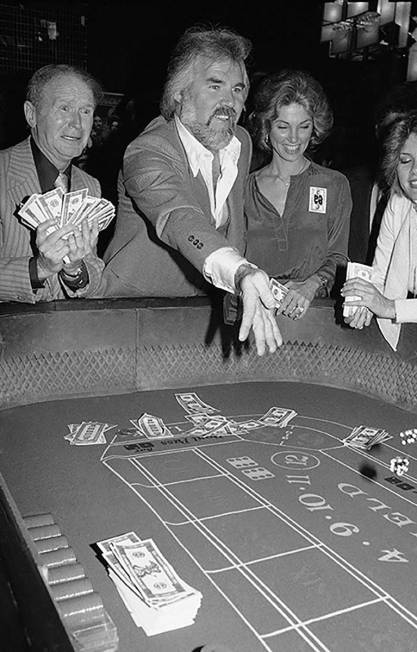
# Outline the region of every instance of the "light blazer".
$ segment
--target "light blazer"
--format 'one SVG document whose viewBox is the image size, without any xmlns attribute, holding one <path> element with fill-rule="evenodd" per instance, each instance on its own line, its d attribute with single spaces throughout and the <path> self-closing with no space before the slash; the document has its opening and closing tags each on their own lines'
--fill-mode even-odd
<svg viewBox="0 0 417 652">
<path fill-rule="evenodd" d="M 201 174 L 194 178 L 174 121 L 158 117 L 128 146 L 124 159 L 122 173 L 119 179 L 119 199 L 115 234 L 104 256 L 106 264 L 100 296 L 189 296 L 202 293 L 206 284 L 201 274 L 205 259 L 218 248 L 233 245 L 243 254 L 245 243 L 245 230 L 243 207 L 243 190 L 248 176 L 251 153 L 251 143 L 248 133 L 238 126 L 236 134 L 241 143 L 241 151 L 238 163 L 238 174 L 227 200 L 227 206 L 230 218 L 227 234 L 223 235 L 215 227 L 211 213 L 208 192 Z"/>
<path fill-rule="evenodd" d="M 18 301 L 32 303 L 66 298 L 66 294 L 70 296 L 84 296 L 88 289 L 93 290 L 99 283 L 103 262 L 94 256 L 85 258 L 89 274 L 89 286 L 74 293 L 67 289 L 63 291 L 57 273 L 45 280 L 45 287 L 34 292 L 31 286 L 28 267 L 30 258 L 34 255 L 34 233 L 20 222 L 17 211 L 24 199 L 33 194 L 42 192 L 40 186 L 30 144 L 30 139 L 28 138 L 16 145 L 0 152 L 0 301 Z M 101 197 L 100 186 L 98 181 L 75 166 L 72 166 L 71 179 L 71 190 L 87 188 L 90 195 Z"/>
<path fill-rule="evenodd" d="M 417 228 L 416 224 L 417 214 L 412 203 L 407 197 L 394 193 L 390 199 L 383 215 L 374 258 L 372 280 L 376 287 L 387 297 L 395 301 L 396 317 L 395 321 L 383 318 L 377 318 L 380 329 L 392 348 L 396 351 L 400 333 L 401 323 L 417 323 L 417 298 L 406 298 L 409 291 L 415 296 L 417 288 Z"/>
</svg>

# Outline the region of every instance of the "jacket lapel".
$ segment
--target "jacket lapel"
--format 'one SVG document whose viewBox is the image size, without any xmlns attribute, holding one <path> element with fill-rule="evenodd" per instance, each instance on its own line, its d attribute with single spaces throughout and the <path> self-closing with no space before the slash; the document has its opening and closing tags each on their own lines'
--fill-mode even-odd
<svg viewBox="0 0 417 652">
<path fill-rule="evenodd" d="M 15 146 L 11 154 L 10 163 L 8 171 L 8 183 L 10 195 L 16 207 L 19 207 L 23 200 L 32 194 L 37 193 L 41 193 L 41 190 L 30 146 L 29 138 Z"/>
</svg>

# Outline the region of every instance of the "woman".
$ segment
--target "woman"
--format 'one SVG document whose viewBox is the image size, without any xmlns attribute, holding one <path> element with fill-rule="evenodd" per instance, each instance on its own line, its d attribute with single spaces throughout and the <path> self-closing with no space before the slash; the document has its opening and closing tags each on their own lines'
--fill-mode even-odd
<svg viewBox="0 0 417 652">
<path fill-rule="evenodd" d="M 286 71 L 264 77 L 258 88 L 253 101 L 254 109 L 249 126 L 255 145 L 269 155 L 269 163 L 250 175 L 245 195 L 245 209 L 248 228 L 246 257 L 286 286 L 289 290 L 278 311 L 294 319 L 303 317 L 313 298 L 328 295 L 334 283 L 337 267 L 346 263 L 351 205 L 350 189 L 346 178 L 340 173 L 316 164 L 308 157 L 308 152 L 328 135 L 333 123 L 333 117 L 324 93 L 319 83 L 307 73 L 298 71 Z"/>
<path fill-rule="evenodd" d="M 373 314 L 377 317 L 377 321 L 384 336 L 395 351 L 400 337 L 401 323 L 417 322 L 417 299 L 408 297 L 415 297 L 417 291 L 417 113 L 414 111 L 400 116 L 388 125 L 386 135 L 382 145 L 382 181 L 390 190 L 390 199 L 383 215 L 372 268 L 372 283 L 358 278 L 354 278 L 346 282 L 342 289 L 342 297 L 356 297 L 347 305 L 360 307 L 351 318 L 346 320 L 353 328 L 361 328 L 370 324 Z"/>
</svg>

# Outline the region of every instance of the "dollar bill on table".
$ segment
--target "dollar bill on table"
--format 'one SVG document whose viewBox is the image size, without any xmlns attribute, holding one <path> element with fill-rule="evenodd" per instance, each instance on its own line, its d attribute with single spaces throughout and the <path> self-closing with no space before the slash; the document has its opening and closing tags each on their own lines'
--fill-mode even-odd
<svg viewBox="0 0 417 652">
<path fill-rule="evenodd" d="M 191 625 L 194 621 L 202 599 L 202 595 L 183 581 L 164 557 L 152 539 L 141 540 L 133 531 L 96 543 L 108 568 L 109 574 L 137 626 L 143 628 L 145 633 L 149 636 Z"/>
<path fill-rule="evenodd" d="M 346 280 L 358 277 L 367 281 L 372 282 L 372 267 L 367 265 L 353 262 L 348 262 L 347 267 L 346 276 Z M 361 299 L 359 296 L 352 296 L 348 297 L 345 297 L 343 311 L 343 317 L 350 317 L 354 315 L 358 307 L 356 306 L 351 306 L 345 305 L 350 302 Z"/>
<path fill-rule="evenodd" d="M 287 287 L 272 277 L 270 280 L 270 288 L 275 300 L 275 308 L 279 308 L 283 299 L 289 291 Z"/>
<path fill-rule="evenodd" d="M 47 234 L 67 225 L 72 225 L 74 230 L 79 228 L 81 223 L 86 220 L 90 224 L 95 217 L 97 217 L 99 230 L 105 230 L 115 215 L 115 208 L 112 203 L 105 199 L 90 196 L 86 188 L 65 193 L 59 187 L 41 195 L 36 193 L 30 196 L 23 206 L 19 209 L 18 214 L 24 224 L 35 230 L 44 221 L 54 219 L 56 223 L 50 227 Z"/>
<path fill-rule="evenodd" d="M 180 393 L 175 393 L 175 397 L 177 401 L 184 410 L 189 414 L 197 414 L 202 413 L 206 414 L 210 414 L 220 411 L 202 401 L 196 392 L 182 392 Z"/>
<path fill-rule="evenodd" d="M 147 413 L 143 413 L 138 419 L 129 421 L 148 439 L 159 439 L 173 437 L 173 435 L 164 422 L 162 418 Z"/>
<path fill-rule="evenodd" d="M 117 426 L 109 424 L 91 421 L 89 422 L 83 422 L 79 424 L 67 424 L 70 432 L 63 438 L 69 441 L 71 445 L 86 446 L 86 445 L 107 444 L 105 432 Z"/>
<path fill-rule="evenodd" d="M 375 445 L 383 443 L 393 437 L 388 432 L 383 429 L 361 425 L 354 428 L 350 434 L 343 440 L 343 444 L 362 450 L 369 450 Z"/>
<path fill-rule="evenodd" d="M 278 407 L 273 407 L 268 410 L 268 412 L 257 420 L 260 423 L 265 426 L 280 427 L 282 428 L 287 426 L 290 421 L 297 415 L 297 412 L 291 409 L 284 408 Z"/>
</svg>

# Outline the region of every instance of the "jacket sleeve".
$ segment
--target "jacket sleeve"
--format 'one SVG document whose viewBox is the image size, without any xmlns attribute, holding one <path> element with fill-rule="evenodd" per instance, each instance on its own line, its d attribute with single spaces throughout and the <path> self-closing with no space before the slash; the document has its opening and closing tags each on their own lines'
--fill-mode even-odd
<svg viewBox="0 0 417 652">
<path fill-rule="evenodd" d="M 55 299 L 64 299 L 65 296 L 55 275 L 46 280 L 43 288 L 34 291 L 31 285 L 29 273 L 29 261 L 31 256 L 12 257 L 4 255 L 2 244 L 4 224 L 1 219 L 0 229 L 0 301 L 15 301 L 29 303 L 33 304 L 42 301 L 51 301 Z"/>
<path fill-rule="evenodd" d="M 191 190 L 187 169 L 182 169 L 180 162 L 161 148 L 140 146 L 136 151 L 127 154 L 124 164 L 123 174 L 126 191 L 139 209 L 153 225 L 159 238 L 166 244 L 178 251 L 201 272 L 206 258 L 215 250 L 229 245 L 228 241 L 217 232 L 210 220 L 210 216 L 206 216 Z"/>
</svg>

